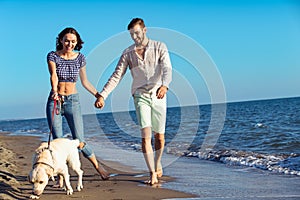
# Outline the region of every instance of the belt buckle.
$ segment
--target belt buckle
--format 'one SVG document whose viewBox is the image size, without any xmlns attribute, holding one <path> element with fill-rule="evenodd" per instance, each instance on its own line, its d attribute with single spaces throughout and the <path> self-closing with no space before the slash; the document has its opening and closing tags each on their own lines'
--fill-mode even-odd
<svg viewBox="0 0 300 200">
<path fill-rule="evenodd" d="M 62 104 L 64 103 L 64 98 L 66 97 L 62 96 L 60 98 L 61 105 Z"/>
</svg>

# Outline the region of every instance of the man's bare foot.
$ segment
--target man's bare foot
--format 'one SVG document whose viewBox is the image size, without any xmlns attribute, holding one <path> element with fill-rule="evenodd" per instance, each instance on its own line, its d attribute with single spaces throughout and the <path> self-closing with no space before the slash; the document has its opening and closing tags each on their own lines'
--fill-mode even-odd
<svg viewBox="0 0 300 200">
<path fill-rule="evenodd" d="M 161 168 L 157 169 L 156 173 L 158 178 L 161 178 L 163 175 L 163 170 L 164 169 Z"/>
<path fill-rule="evenodd" d="M 156 172 L 152 172 L 154 173 L 150 173 L 150 175 L 149 180 L 145 181 L 145 184 L 148 184 L 153 185 L 158 183 L 157 175 Z"/>
</svg>

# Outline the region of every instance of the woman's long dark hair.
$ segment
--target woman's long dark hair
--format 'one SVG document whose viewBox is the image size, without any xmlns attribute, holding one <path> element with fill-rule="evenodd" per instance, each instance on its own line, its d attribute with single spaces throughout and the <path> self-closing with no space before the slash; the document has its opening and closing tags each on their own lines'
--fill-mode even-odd
<svg viewBox="0 0 300 200">
<path fill-rule="evenodd" d="M 79 34 L 74 28 L 69 27 L 67 28 L 66 28 L 58 34 L 58 37 L 56 39 L 56 50 L 58 51 L 63 49 L 63 43 L 62 45 L 61 41 L 66 34 L 69 33 L 76 35 L 77 39 L 77 44 L 74 49 L 80 51 L 81 47 L 82 49 L 82 44 L 84 43 L 81 38 Z"/>
</svg>

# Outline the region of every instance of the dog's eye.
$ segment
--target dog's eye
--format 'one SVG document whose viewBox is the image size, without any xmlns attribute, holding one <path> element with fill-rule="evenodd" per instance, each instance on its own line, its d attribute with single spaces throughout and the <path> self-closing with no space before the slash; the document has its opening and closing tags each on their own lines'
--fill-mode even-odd
<svg viewBox="0 0 300 200">
<path fill-rule="evenodd" d="M 40 181 L 39 184 L 43 184 L 43 181 Z"/>
</svg>

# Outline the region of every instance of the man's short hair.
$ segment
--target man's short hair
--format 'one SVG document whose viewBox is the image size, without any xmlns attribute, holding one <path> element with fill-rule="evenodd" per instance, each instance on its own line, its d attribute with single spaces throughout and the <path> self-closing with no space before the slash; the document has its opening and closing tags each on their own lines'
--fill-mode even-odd
<svg viewBox="0 0 300 200">
<path fill-rule="evenodd" d="M 143 19 L 139 18 L 133 18 L 128 25 L 127 29 L 129 30 L 135 26 L 135 25 L 139 24 L 141 27 L 142 28 L 146 27 L 145 26 Z"/>
</svg>

